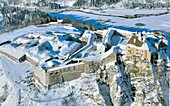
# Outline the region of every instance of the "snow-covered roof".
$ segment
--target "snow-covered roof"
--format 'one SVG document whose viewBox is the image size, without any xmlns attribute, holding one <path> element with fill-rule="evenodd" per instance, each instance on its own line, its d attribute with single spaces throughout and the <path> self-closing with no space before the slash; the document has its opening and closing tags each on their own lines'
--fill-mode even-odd
<svg viewBox="0 0 170 106">
<path fill-rule="evenodd" d="M 148 47 L 148 48 L 151 54 L 152 53 L 157 51 L 157 49 L 154 44 L 153 46 L 147 39 L 146 41 L 146 45 L 143 47 Z"/>
<path fill-rule="evenodd" d="M 49 54 L 48 56 L 49 52 L 50 51 L 44 51 L 43 53 L 39 53 L 37 49 L 38 48 L 35 48 L 33 49 L 27 53 L 31 59 L 32 59 L 38 63 L 40 64 L 44 63 L 47 59 L 51 58 Z"/>
<path fill-rule="evenodd" d="M 110 28 L 107 30 L 107 32 L 104 38 L 103 39 L 104 43 L 106 43 L 111 44 L 112 36 L 114 33 L 116 31 Z"/>
<path fill-rule="evenodd" d="M 49 31 L 46 31 L 44 35 L 45 36 L 54 36 L 53 32 Z"/>
<path fill-rule="evenodd" d="M 76 51 L 81 45 L 80 43 L 71 41 L 63 41 L 65 42 L 61 49 L 60 48 L 60 52 L 59 55 L 62 56 L 70 55 Z"/>
<path fill-rule="evenodd" d="M 77 38 L 81 38 L 81 36 L 76 34 L 70 34 L 72 37 Z"/>
<path fill-rule="evenodd" d="M 70 37 L 72 35 L 66 34 L 68 35 L 58 35 L 56 36 L 56 40 L 60 41 L 64 41 Z"/>
<path fill-rule="evenodd" d="M 117 46 L 119 46 L 121 50 L 122 55 L 123 54 L 126 54 L 126 47 L 128 40 L 126 39 L 127 40 L 124 39 L 120 40 L 120 41 Z"/>
<path fill-rule="evenodd" d="M 38 47 L 39 52 L 43 52 L 45 50 L 51 51 L 53 48 L 49 42 L 50 41 L 46 41 L 42 43 L 41 43 Z"/>
<path fill-rule="evenodd" d="M 40 36 L 47 31 L 49 31 L 47 32 L 51 31 L 54 33 L 52 34 L 56 34 L 53 32 L 58 32 L 62 33 L 63 32 L 65 34 L 74 34 L 81 35 L 82 32 L 76 28 L 71 26 L 63 26 L 53 25 L 51 26 L 42 26 L 44 27 L 29 26 L 24 28 L 18 29 L 14 31 L 9 33 L 10 32 L 6 33 L 0 34 L 0 43 L 10 40 L 14 39 L 18 37 L 22 37 L 23 35 L 28 34 L 25 36 L 32 38 L 32 37 L 36 38 Z"/>
<path fill-rule="evenodd" d="M 22 57 L 23 55 L 24 57 L 24 54 L 29 50 L 24 49 L 24 47 L 16 47 L 16 48 L 11 45 L 3 45 L 1 46 L 0 47 L 0 51 L 2 51 L 18 59 Z"/>
<path fill-rule="evenodd" d="M 48 68 L 56 66 L 58 66 L 60 63 L 58 59 L 53 59 L 49 61 L 42 64 L 42 68 L 45 70 Z"/>
<path fill-rule="evenodd" d="M 33 41 L 33 39 L 26 37 L 22 37 L 20 38 L 19 38 L 13 42 L 19 44 L 24 44 L 30 42 L 32 39 Z"/>
<path fill-rule="evenodd" d="M 112 48 L 106 52 L 101 54 L 93 54 L 91 55 L 87 54 L 84 58 L 85 61 L 100 61 L 106 58 L 112 54 L 114 53 L 114 46 L 112 46 Z"/>
<path fill-rule="evenodd" d="M 116 46 L 122 38 L 124 38 L 126 37 L 122 34 L 120 34 L 124 32 L 121 30 L 119 31 L 121 32 L 117 32 L 120 30 L 113 28 L 108 28 L 107 32 L 103 39 L 103 42 L 110 45 L 111 46 Z M 125 30 L 125 32 L 126 32 L 126 31 Z M 129 31 L 129 33 L 130 33 L 130 32 Z"/>
<path fill-rule="evenodd" d="M 34 47 L 34 46 L 39 44 L 39 40 L 31 40 L 29 43 L 28 41 L 25 47 L 27 48 Z"/>
<path fill-rule="evenodd" d="M 156 36 L 152 34 L 153 35 L 149 34 L 144 35 L 147 37 L 145 38 L 157 39 L 157 40 L 160 39 Z"/>
<path fill-rule="evenodd" d="M 93 33 L 94 35 L 94 32 L 87 30 L 83 33 L 82 38 L 89 38 Z"/>
<path fill-rule="evenodd" d="M 40 32 L 33 32 L 35 33 L 30 33 L 25 36 L 30 38 L 34 37 L 36 38 L 42 35 L 44 33 Z"/>
<path fill-rule="evenodd" d="M 133 33 L 137 33 L 135 32 L 134 32 L 126 30 L 119 29 L 115 28 L 111 28 L 112 30 L 116 30 L 117 32 L 122 33 L 129 34 L 129 35 Z"/>
<path fill-rule="evenodd" d="M 97 51 L 101 52 L 105 52 L 105 46 L 102 42 L 98 44 L 97 45 Z"/>
</svg>

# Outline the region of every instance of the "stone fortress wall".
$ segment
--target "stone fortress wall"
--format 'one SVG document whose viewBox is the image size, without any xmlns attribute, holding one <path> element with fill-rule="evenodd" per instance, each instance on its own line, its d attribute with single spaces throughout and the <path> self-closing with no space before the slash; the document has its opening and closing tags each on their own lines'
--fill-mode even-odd
<svg viewBox="0 0 170 106">
<path fill-rule="evenodd" d="M 66 66 L 67 67 L 59 67 L 55 69 L 56 68 L 52 69 L 51 69 L 46 72 L 43 70 L 41 70 L 37 65 L 35 68 L 34 76 L 35 82 L 37 82 L 44 87 L 46 87 L 50 85 L 53 85 L 58 83 L 62 83 L 66 81 L 70 81 L 78 78 L 81 76 L 81 73 L 90 73 L 91 71 L 91 66 L 96 63 L 99 62 L 103 64 L 106 64 L 110 62 L 114 62 L 116 57 L 116 55 L 112 53 L 111 55 L 110 55 L 106 58 L 100 61 L 85 61 L 78 63 L 71 64 Z"/>
</svg>

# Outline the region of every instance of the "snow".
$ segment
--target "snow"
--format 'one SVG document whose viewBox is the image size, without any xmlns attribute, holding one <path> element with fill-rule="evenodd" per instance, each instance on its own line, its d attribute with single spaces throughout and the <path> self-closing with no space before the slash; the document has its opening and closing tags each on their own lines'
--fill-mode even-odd
<svg viewBox="0 0 170 106">
<path fill-rule="evenodd" d="M 41 64 L 48 59 L 50 59 L 50 58 L 58 56 L 63 58 L 67 58 L 69 54 L 70 55 L 73 54 L 81 45 L 80 43 L 73 41 L 62 41 L 56 40 L 56 42 L 49 41 L 45 41 L 41 43 L 43 44 L 39 44 L 38 47 L 36 47 L 31 50 L 26 54 L 34 60 L 41 63 Z M 63 39 L 62 36 L 61 39 Z M 63 37 L 65 38 L 64 35 Z M 61 60 L 60 63 L 62 62 Z"/>
<path fill-rule="evenodd" d="M 24 49 L 23 47 L 19 47 L 15 48 L 13 46 L 9 45 L 2 45 L 1 47 L 0 45 L 0 50 L 11 55 L 12 56 L 16 57 L 18 59 L 22 57 L 28 50 Z M 17 54 L 16 52 L 17 50 Z"/>
<path fill-rule="evenodd" d="M 19 38 L 15 41 L 14 42 L 14 43 L 21 44 L 21 43 L 24 44 L 30 42 L 32 39 L 24 37 L 20 38 Z"/>
<path fill-rule="evenodd" d="M 48 55 L 49 53 L 49 51 L 45 51 L 42 53 L 38 53 L 38 50 L 37 49 L 33 49 L 26 54 L 32 59 L 40 64 L 44 63 L 46 60 L 52 58 Z"/>
<path fill-rule="evenodd" d="M 33 67 L 27 62 L 20 63 L 16 63 L 9 59 L 3 56 L 0 56 L 0 60 L 3 70 L 7 71 L 5 72 L 6 76 L 8 76 L 10 78 L 9 81 L 15 83 L 13 82 L 18 81 L 27 76 L 26 70 L 27 71 L 29 70 L 33 72 Z"/>
<path fill-rule="evenodd" d="M 74 41 L 64 41 L 71 36 L 76 36 L 76 34 L 72 34 L 70 35 L 66 33 L 76 33 L 78 34 L 77 36 L 81 34 L 81 32 L 77 29 L 73 27 L 69 26 L 58 26 L 60 25 L 57 26 L 39 27 L 31 26 L 24 28 L 19 29 L 12 32 L 6 33 L 0 35 L 0 41 L 2 41 L 1 43 L 8 40 L 12 40 L 13 39 L 12 43 L 8 44 L 5 44 L 0 47 L 0 50 L 13 56 L 19 59 L 21 57 L 25 54 L 36 62 L 40 64 L 42 64 L 48 59 L 58 56 L 58 55 L 65 56 L 69 55 L 75 52 L 75 50 L 79 48 L 81 45 L 81 44 Z M 56 35 L 59 33 L 65 33 L 64 35 Z M 47 66 L 51 66 L 53 65 L 49 65 L 50 61 Z M 61 49 L 59 48 L 60 46 L 61 48 Z M 61 60 L 60 63 L 62 62 Z M 17 50 L 17 54 L 16 52 Z"/>
<path fill-rule="evenodd" d="M 14 43 L 21 44 L 19 43 L 28 44 L 36 43 L 34 42 L 38 41 L 29 39 L 32 37 L 38 38 L 36 37 L 41 36 L 38 47 L 32 48 L 32 50 L 27 53 L 27 52 L 23 46 L 16 47 L 16 48 L 11 45 L 1 45 L 0 49 L 7 52 L 16 57 L 19 57 L 26 53 L 27 54 L 36 61 L 40 62 L 40 66 L 45 67 L 51 67 L 55 65 L 57 66 L 64 61 L 59 61 L 58 59 L 53 59 L 47 62 L 44 61 L 50 58 L 59 55 L 57 54 L 63 55 L 72 54 L 70 51 L 74 50 L 75 46 L 79 46 L 79 43 L 67 41 L 65 41 L 70 35 L 64 36 L 64 33 L 68 33 L 68 32 L 81 34 L 81 32 L 77 29 L 73 27 L 67 26 L 62 27 L 62 26 L 37 27 L 33 26 L 29 26 L 29 27 L 16 30 L 16 31 L 3 34 L 0 35 L 0 43 L 8 40 L 15 39 Z M 89 75 L 83 74 L 80 78 L 76 80 L 53 86 L 53 88 L 48 91 L 46 89 L 42 89 L 38 92 L 25 92 L 24 95 L 28 94 L 31 98 L 25 98 L 29 101 L 33 104 L 28 105 L 40 106 L 51 105 L 71 105 L 69 104 L 78 105 L 94 105 L 105 104 L 103 98 L 100 93 L 100 89 L 98 87 L 95 75 Z M 12 105 L 18 105 L 19 97 L 16 96 L 19 95 L 20 91 L 19 89 L 26 89 L 22 83 L 22 80 L 29 74 L 25 71 L 32 70 L 29 72 L 33 72 L 32 66 L 26 62 L 22 63 L 16 63 L 0 55 L 0 77 L 0 91 L 0 95 L 5 93 L 5 89 L 2 89 L 6 84 L 11 87 L 12 90 L 7 98 L 5 102 L 2 103 L 3 106 Z M 94 46 L 93 42 L 95 37 L 94 33 L 90 31 L 86 31 L 82 36 L 88 38 L 87 45 L 82 48 L 76 52 L 71 55 L 69 59 L 62 65 L 58 67 L 53 68 L 47 71 L 51 71 L 63 68 L 70 67 L 77 65 L 81 65 L 85 63 L 81 62 L 75 64 L 65 65 L 75 58 L 80 54 L 87 53 L 89 49 Z M 131 21 L 137 20 L 135 19 L 132 20 L 112 17 L 107 17 L 112 21 L 116 21 L 116 23 L 107 23 L 103 25 L 109 26 L 113 26 L 113 27 L 117 24 L 123 26 L 116 26 L 122 29 L 129 29 L 135 31 L 132 24 L 136 23 Z M 65 15 L 72 13 L 71 17 L 83 21 L 96 22 L 95 25 L 98 23 L 95 19 L 107 19 L 103 16 L 98 16 L 79 12 L 80 14 L 72 12 L 65 12 L 58 15 L 64 14 Z M 102 54 L 93 55 L 93 54 L 83 58 L 88 61 L 93 60 L 102 60 L 113 53 L 114 49 L 113 46 L 110 50 Z M 153 19 L 155 27 L 151 29 L 149 25 L 144 26 L 143 28 L 150 28 L 146 30 L 154 30 L 157 28 L 163 32 L 165 27 L 161 28 L 159 22 L 162 23 L 162 21 L 170 21 L 166 18 L 170 15 L 168 13 L 165 20 L 161 20 Z M 113 37 L 113 42 L 119 43 L 118 45 L 121 49 L 125 49 L 127 40 L 120 42 L 117 38 Z M 146 50 L 150 49 L 153 50 L 150 44 L 148 47 L 147 43 L 151 43 L 149 42 L 143 44 L 141 48 Z M 142 19 L 146 22 L 156 17 L 155 15 L 153 18 L 149 17 L 139 18 L 137 22 Z M 104 51 L 104 46 L 102 43 L 96 46 L 102 46 L 97 48 L 98 51 Z M 125 72 L 124 71 L 124 66 L 120 65 L 118 68 L 121 73 Z M 56 35 L 60 35 L 56 37 L 55 42 L 49 41 Z M 84 16 L 88 16 L 93 20 L 84 19 Z M 22 36 L 25 35 L 27 36 L 16 39 L 18 37 Z M 163 18 L 164 15 L 157 18 L 159 19 Z M 39 48 L 42 53 L 37 52 Z M 155 24 L 158 20 L 158 24 L 156 26 Z M 61 49 L 57 48 L 61 45 Z M 151 36 L 146 37 L 152 37 L 154 40 L 155 38 Z M 43 48 L 45 43 L 46 48 Z M 32 47 L 31 44 L 27 47 Z M 44 49 L 49 48 L 49 51 Z M 135 26 L 138 29 L 142 29 Z M 25 38 L 29 36 L 30 38 Z M 106 30 L 103 32 L 106 33 Z M 48 41 L 45 40 L 48 39 Z"/>
<path fill-rule="evenodd" d="M 126 40 L 122 39 L 118 44 L 117 46 L 119 46 L 122 51 L 122 54 L 126 54 L 126 48 L 128 40 Z"/>
<path fill-rule="evenodd" d="M 4 75 L 2 67 L 2 64 L 0 64 L 0 90 L 1 88 L 0 92 L 0 96 L 1 98 L 4 94 L 5 96 L 5 93 L 8 94 L 6 90 L 8 89 L 4 87 L 9 85 L 6 84 L 8 83 Z M 0 102 L 1 104 L 1 99 Z M 0 61 L 0 63 L 1 63 L 1 62 Z M 8 95 L 6 95 L 6 96 L 7 96 Z"/>
<path fill-rule="evenodd" d="M 21 36 L 25 35 L 29 33 L 39 32 L 52 31 L 57 31 L 69 33 L 74 33 L 81 34 L 81 33 L 78 29 L 70 27 L 65 27 L 57 25 L 58 26 L 54 26 L 42 27 L 30 26 L 16 30 L 12 32 L 10 32 L 4 33 L 0 35 L 0 43 L 10 40 L 14 39 Z M 37 36 L 38 38 L 39 33 Z M 30 36 L 29 34 L 28 36 Z"/>
<path fill-rule="evenodd" d="M 27 62 L 21 63 L 16 63 L 7 58 L 3 56 L 0 56 L 0 76 L 1 74 L 0 80 L 1 78 L 0 85 L 0 96 L 5 94 L 6 93 L 3 88 L 3 87 L 7 82 L 7 95 L 8 93 L 6 100 L 2 102 L 1 103 L 2 106 L 14 106 L 23 105 L 44 106 L 60 106 L 67 105 L 80 106 L 78 105 L 84 106 L 88 105 L 92 106 L 96 106 L 99 104 L 101 104 L 105 106 L 105 101 L 103 97 L 100 92 L 101 92 L 98 86 L 97 82 L 97 78 L 92 74 L 82 74 L 80 78 L 69 82 L 67 82 L 53 86 L 48 90 L 43 88 L 38 91 L 34 90 L 33 90 L 31 86 L 27 86 L 28 83 L 23 82 L 23 80 L 27 80 L 25 78 L 29 76 L 33 71 L 33 67 L 29 64 Z"/>
<path fill-rule="evenodd" d="M 106 36 L 104 38 L 104 42 L 109 44 L 112 45 L 111 42 L 112 44 L 112 38 L 114 37 L 112 37 L 115 31 L 110 28 L 109 27 L 107 34 L 106 32 Z M 115 40 L 115 37 L 114 38 Z"/>
<path fill-rule="evenodd" d="M 122 18 L 110 16 L 106 16 L 90 14 L 82 12 L 74 11 L 67 11 L 69 12 L 57 13 L 59 14 L 51 13 L 50 14 L 50 15 L 55 17 L 62 18 L 67 17 L 73 19 L 73 20 L 77 20 L 81 22 L 88 22 L 93 24 L 98 28 L 102 28 L 102 26 L 111 27 L 135 32 L 136 31 L 148 31 L 150 32 L 156 30 L 163 31 L 163 32 L 167 31 L 170 25 L 169 23 L 170 21 L 170 13 L 164 15 L 156 16 L 143 17 L 139 18 L 129 19 Z M 143 13 L 147 14 L 152 13 L 158 13 L 164 11 L 164 10 L 130 10 L 106 10 L 106 14 L 108 14 L 107 11 L 109 12 L 111 11 L 115 12 L 116 15 L 122 14 L 126 14 L 133 15 L 131 14 Z M 137 23 L 142 23 L 146 25 L 141 27 L 134 25 Z M 100 20 L 104 21 L 105 20 L 109 20 L 111 21 L 102 23 Z M 102 14 L 104 13 L 99 13 Z M 104 9 L 103 11 L 105 11 Z M 135 11 L 135 13 L 133 12 Z M 95 12 L 96 14 L 96 11 Z"/>
<path fill-rule="evenodd" d="M 87 52 L 87 51 L 93 47 L 93 43 L 95 38 L 95 36 L 94 32 L 90 31 L 86 31 L 87 34 L 88 32 L 88 40 L 86 45 L 71 55 L 70 55 L 69 59 L 68 59 L 61 64 L 60 66 L 64 66 L 68 63 L 73 59 L 79 56 L 81 56 Z M 86 33 L 84 36 L 86 37 Z"/>
<path fill-rule="evenodd" d="M 87 61 L 101 61 L 106 58 L 110 55 L 114 53 L 113 50 L 114 52 L 114 48 L 112 45 L 112 48 L 106 52 L 105 52 L 101 54 L 94 54 L 90 55 L 90 54 L 84 57 L 84 60 Z"/>
<path fill-rule="evenodd" d="M 55 105 L 62 106 L 68 105 L 79 106 L 86 106 L 88 105 L 93 106 L 97 106 L 97 104 L 101 104 L 105 106 L 105 102 L 103 98 L 100 93 L 100 89 L 98 87 L 97 80 L 96 82 L 96 77 L 93 75 L 88 75 L 84 74 L 81 76 L 82 77 L 73 81 L 67 82 L 66 82 L 63 84 L 53 86 L 49 91 L 45 90 L 42 89 L 42 90 L 31 98 L 32 100 L 37 102 L 40 106 L 41 105 L 45 103 L 51 104 L 49 105 L 51 106 Z"/>
<path fill-rule="evenodd" d="M 102 43 L 100 43 L 96 45 L 97 47 L 97 51 L 104 52 L 105 52 L 105 45 Z"/>
<path fill-rule="evenodd" d="M 73 54 L 81 45 L 80 43 L 68 41 L 69 45 L 63 45 L 60 51 L 59 55 L 64 56 Z"/>
<path fill-rule="evenodd" d="M 34 46 L 39 44 L 39 40 L 31 40 L 31 41 L 27 43 L 25 47 L 27 48 L 34 47 Z"/>
<path fill-rule="evenodd" d="M 107 9 L 99 10 L 85 9 L 81 9 L 82 11 L 94 13 L 108 15 L 112 15 L 121 16 L 128 15 L 143 14 L 156 14 L 164 12 L 166 12 L 166 10 L 149 10 L 145 9 L 147 10 L 143 9 L 144 10 L 140 9 L 139 10 L 133 9 L 118 9 L 120 10 L 116 9 Z"/>
<path fill-rule="evenodd" d="M 53 35 L 53 32 L 55 31 L 47 31 L 43 32 L 39 32 L 31 33 L 24 35 L 25 36 L 15 38 L 14 43 L 23 44 L 25 45 L 20 45 L 14 48 L 13 46 L 14 51 L 15 50 L 19 49 L 18 53 L 15 54 L 19 55 L 18 57 L 22 56 L 20 55 L 19 54 L 25 55 L 23 54 L 26 54 L 26 56 L 32 59 L 44 68 L 56 66 L 63 62 L 63 61 L 59 60 L 57 64 L 55 66 L 54 62 L 50 61 L 46 63 L 45 61 L 48 59 L 59 57 L 60 58 L 68 58 L 68 56 L 74 53 L 82 44 L 74 41 L 65 41 L 71 36 L 73 36 L 72 34 L 70 35 L 69 34 L 63 35 Z M 2 51 L 6 51 L 8 53 L 10 50 L 10 48 L 4 46 L 8 46 L 12 44 L 13 44 L 13 42 L 10 44 L 2 45 Z M 78 31 L 78 30 L 72 27 L 68 26 L 63 26 L 64 29 L 68 29 L 74 31 L 72 30 Z M 12 54 L 15 58 L 17 56 Z M 23 49 L 20 50 L 20 47 L 21 48 Z M 57 32 L 60 33 L 60 31 Z M 63 31 L 62 29 L 61 31 Z M 27 44 L 24 44 L 25 43 Z M 4 48 L 6 49 L 3 49 Z"/>
<path fill-rule="evenodd" d="M 18 93 L 19 89 L 21 89 L 22 86 L 24 90 L 26 87 L 26 85 L 21 81 L 25 79 L 25 77 L 30 76 L 30 73 L 34 72 L 33 71 L 32 65 L 31 67 L 27 62 L 21 63 L 19 63 L 19 64 L 12 61 L 3 56 L 0 56 L 0 69 L 2 69 L 3 77 L 2 75 L 2 79 L 4 76 L 4 80 L 6 80 L 7 86 L 7 90 L 8 94 L 6 100 L 0 104 L 3 106 L 16 106 L 18 105 L 19 97 Z M 1 87 L 0 87 L 0 89 L 3 89 Z M 3 83 L 2 81 L 1 83 Z M 1 92 L 2 90 L 0 90 Z M 5 91 L 4 93 L 6 93 Z"/>
<path fill-rule="evenodd" d="M 76 0 L 62 0 L 62 4 L 64 4 L 66 6 L 71 6 L 69 7 L 74 6 L 72 5 L 78 1 Z"/>
<path fill-rule="evenodd" d="M 46 41 L 42 43 L 38 46 L 38 52 L 42 52 L 41 53 L 45 51 L 46 50 L 51 51 L 53 48 L 51 44 L 50 45 L 49 41 Z"/>
<path fill-rule="evenodd" d="M 87 30 L 86 30 L 82 36 L 83 37 L 87 37 L 88 38 L 91 34 L 91 32 Z"/>
<path fill-rule="evenodd" d="M 42 67 L 45 71 L 47 69 L 45 68 L 53 67 L 58 65 L 61 64 L 58 59 L 54 59 L 52 60 L 47 62 L 42 65 Z"/>
<path fill-rule="evenodd" d="M 158 39 L 159 41 L 158 37 L 157 37 L 153 35 L 149 35 L 151 34 L 147 35 L 146 34 L 146 38 Z"/>
</svg>

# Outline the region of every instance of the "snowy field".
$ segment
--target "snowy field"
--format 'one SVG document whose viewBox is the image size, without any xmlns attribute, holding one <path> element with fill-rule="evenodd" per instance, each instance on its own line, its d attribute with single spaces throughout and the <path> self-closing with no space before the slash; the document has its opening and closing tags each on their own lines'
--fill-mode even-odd
<svg viewBox="0 0 170 106">
<path fill-rule="evenodd" d="M 85 11 L 91 12 L 91 13 L 87 13 L 74 11 L 70 11 L 57 14 L 53 13 L 50 13 L 52 17 L 53 16 L 58 18 L 62 18 L 66 17 L 71 18 L 71 19 L 80 21 L 84 22 L 88 22 L 92 23 L 98 27 L 99 28 L 101 28 L 103 26 L 109 27 L 113 27 L 126 30 L 135 31 L 148 31 L 155 30 L 166 31 L 170 26 L 170 14 L 167 14 L 159 16 L 154 16 L 138 18 L 131 19 L 127 19 L 118 17 L 108 16 L 102 16 L 102 15 L 103 14 L 108 14 L 120 16 L 121 15 L 126 15 L 143 14 L 151 14 L 165 12 L 165 10 L 104 10 L 103 9 L 104 13 L 101 13 L 103 11 L 91 10 L 82 10 Z M 139 27 L 134 25 L 137 23 L 141 23 L 145 24 L 145 26 Z M 101 14 L 101 15 L 94 15 L 92 13 L 94 13 L 92 12 Z"/>
</svg>

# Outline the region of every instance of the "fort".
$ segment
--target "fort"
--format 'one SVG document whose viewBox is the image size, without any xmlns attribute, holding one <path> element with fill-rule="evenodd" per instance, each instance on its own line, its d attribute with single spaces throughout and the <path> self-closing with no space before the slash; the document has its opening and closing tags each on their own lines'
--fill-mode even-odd
<svg viewBox="0 0 170 106">
<path fill-rule="evenodd" d="M 73 33 L 61 35 L 57 35 L 53 32 L 27 34 L 27 35 L 15 39 L 7 44 L 3 44 L 0 49 L 0 53 L 8 57 L 17 62 L 22 62 L 26 60 L 33 65 L 35 69 L 34 72 L 34 81 L 42 87 L 47 87 L 55 84 L 62 83 L 66 81 L 70 81 L 79 78 L 81 75 L 81 73 L 92 73 L 96 71 L 99 67 L 107 64 L 111 62 L 116 62 L 116 55 L 118 51 L 126 58 L 125 63 L 128 63 L 129 61 L 134 62 L 134 57 L 136 61 L 145 60 L 152 64 L 155 64 L 155 59 L 163 58 L 169 63 L 166 55 L 160 55 L 160 52 L 167 52 L 167 48 L 168 41 L 160 34 L 155 33 L 137 32 L 133 32 L 112 28 L 110 28 L 106 30 L 88 31 L 87 29 L 79 38 L 79 35 L 73 37 L 72 35 Z M 12 48 L 10 52 L 6 49 Z M 17 54 L 13 52 L 18 52 Z"/>
</svg>

